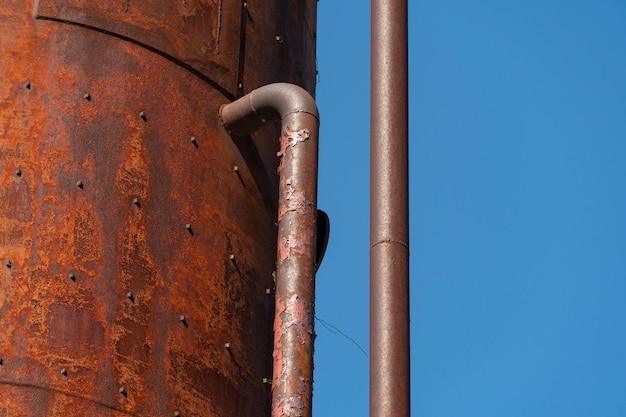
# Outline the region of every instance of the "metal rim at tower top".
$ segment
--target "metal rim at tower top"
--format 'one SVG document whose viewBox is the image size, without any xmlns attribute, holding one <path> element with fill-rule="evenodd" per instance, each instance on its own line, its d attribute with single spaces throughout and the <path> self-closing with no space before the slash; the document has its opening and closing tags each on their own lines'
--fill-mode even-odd
<svg viewBox="0 0 626 417">
<path fill-rule="evenodd" d="M 294 2 L 287 8 L 282 1 L 250 2 L 219 0 L 86 2 L 79 0 L 44 0 L 20 2 L 11 0 L 0 5 L 0 255 L 2 262 L 0 297 L 0 414 L 14 416 L 56 415 L 75 416 L 256 416 L 269 415 L 272 372 L 273 275 L 276 243 L 275 212 L 279 132 L 270 127 L 243 141 L 234 141 L 224 130 L 218 118 L 218 107 L 259 86 L 278 81 L 299 84 L 312 93 L 315 85 L 315 1 Z M 300 144 L 287 152 L 299 152 Z"/>
</svg>

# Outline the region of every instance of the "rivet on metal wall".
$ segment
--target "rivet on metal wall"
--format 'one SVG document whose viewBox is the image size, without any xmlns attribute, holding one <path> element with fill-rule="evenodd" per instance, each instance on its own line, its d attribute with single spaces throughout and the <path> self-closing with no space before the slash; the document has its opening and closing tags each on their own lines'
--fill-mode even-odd
<svg viewBox="0 0 626 417">
<path fill-rule="evenodd" d="M 234 262 L 235 260 L 235 256 L 234 254 L 230 254 L 229 257 L 230 260 Z"/>
<path fill-rule="evenodd" d="M 62 375 L 66 377 L 67 377 L 68 373 L 66 369 L 67 368 L 62 368 L 60 372 L 61 374 Z"/>
<path fill-rule="evenodd" d="M 137 207 L 140 208 L 141 204 L 138 198 L 134 198 L 133 200 L 133 204 Z"/>
<path fill-rule="evenodd" d="M 144 111 L 141 111 L 139 114 L 139 116 L 142 120 L 147 121 L 147 118 Z"/>
<path fill-rule="evenodd" d="M 8 259 L 5 263 L 5 266 L 8 268 L 12 268 L 12 262 L 9 260 Z"/>
<path fill-rule="evenodd" d="M 127 299 L 132 303 L 134 303 L 135 299 L 135 298 L 132 292 L 128 292 L 126 295 Z"/>
<path fill-rule="evenodd" d="M 272 379 L 270 378 L 265 378 L 265 376 L 262 380 L 263 383 L 266 384 L 272 384 Z"/>
<path fill-rule="evenodd" d="M 179 321 L 186 327 L 188 327 L 188 323 L 184 315 L 180 315 L 179 317 Z"/>
<path fill-rule="evenodd" d="M 91 99 L 91 97 L 89 93 L 85 93 L 83 97 L 84 97 L 85 100 L 90 101 Z"/>
<path fill-rule="evenodd" d="M 121 386 L 123 387 L 120 387 L 118 391 L 119 391 L 119 392 L 122 396 L 127 397 L 127 392 L 125 388 L 125 387 Z"/>
<path fill-rule="evenodd" d="M 271 290 L 270 288 L 266 288 L 265 293 L 268 295 L 270 295 L 272 291 Z"/>
<path fill-rule="evenodd" d="M 231 344 L 229 343 L 225 343 L 224 345 L 225 349 L 229 351 L 230 353 L 231 349 Z"/>
<path fill-rule="evenodd" d="M 15 175 L 19 177 L 21 177 L 22 173 L 21 168 L 20 170 L 19 168 L 15 170 Z"/>
<path fill-rule="evenodd" d="M 275 39 L 280 43 L 282 43 L 284 40 L 283 36 L 279 35 L 276 35 Z"/>
<path fill-rule="evenodd" d="M 181 415 L 179 411 L 178 410 L 174 412 L 174 416 L 176 417 L 180 417 Z"/>
<path fill-rule="evenodd" d="M 197 140 L 195 136 L 192 136 L 190 140 L 193 145 L 197 148 L 198 148 L 198 144 Z"/>
<path fill-rule="evenodd" d="M 193 236 L 194 233 L 192 228 L 191 225 L 192 224 L 186 224 L 185 227 L 189 233 Z"/>
<path fill-rule="evenodd" d="M 76 186 L 80 188 L 81 189 L 85 188 L 84 187 L 84 185 L 82 181 L 80 180 L 79 179 L 76 183 Z"/>
<path fill-rule="evenodd" d="M 68 276 L 70 280 L 72 280 L 74 282 L 76 281 L 76 277 L 74 273 L 70 273 Z"/>
<path fill-rule="evenodd" d="M 242 183 L 243 183 L 243 179 L 240 172 L 239 168 L 236 164 L 233 168 L 234 171 L 237 176 Z"/>
</svg>

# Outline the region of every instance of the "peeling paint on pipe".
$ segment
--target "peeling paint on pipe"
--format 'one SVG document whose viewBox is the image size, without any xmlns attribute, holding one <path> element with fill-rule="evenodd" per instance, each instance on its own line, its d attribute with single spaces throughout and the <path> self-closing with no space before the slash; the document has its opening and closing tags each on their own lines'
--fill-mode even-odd
<svg viewBox="0 0 626 417">
<path fill-rule="evenodd" d="M 311 417 L 312 410 L 315 272 L 316 268 L 316 211 L 319 115 L 313 98 L 303 89 L 294 85 L 279 83 L 262 87 L 221 109 L 220 117 L 226 129 L 232 134 L 238 136 L 247 136 L 268 122 L 281 120 L 279 183 L 277 269 L 274 332 L 274 368 L 272 382 L 272 417 Z"/>
</svg>

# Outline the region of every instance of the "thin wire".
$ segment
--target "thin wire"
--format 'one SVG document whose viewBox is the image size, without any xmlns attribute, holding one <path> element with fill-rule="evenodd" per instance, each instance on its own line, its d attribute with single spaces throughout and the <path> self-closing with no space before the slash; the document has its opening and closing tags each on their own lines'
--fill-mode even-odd
<svg viewBox="0 0 626 417">
<path fill-rule="evenodd" d="M 366 358 L 369 358 L 368 354 L 356 340 L 349 336 L 333 325 L 320 318 L 317 316 L 314 318 L 321 323 L 324 327 L 332 333 L 336 335 L 338 334 L 349 340 L 351 342 L 364 354 Z"/>
</svg>

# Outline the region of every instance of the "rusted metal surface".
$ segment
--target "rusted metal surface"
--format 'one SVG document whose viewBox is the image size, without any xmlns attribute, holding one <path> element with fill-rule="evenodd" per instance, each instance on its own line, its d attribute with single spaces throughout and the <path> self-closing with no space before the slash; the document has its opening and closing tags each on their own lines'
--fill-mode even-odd
<svg viewBox="0 0 626 417">
<path fill-rule="evenodd" d="M 203 0 L 165 1 L 161 0 L 135 1 L 127 0 L 86 2 L 81 0 L 36 0 L 34 10 L 35 18 L 50 19 L 84 26 L 132 41 L 152 49 L 166 57 L 201 73 L 206 79 L 224 88 L 233 95 L 237 93 L 239 76 L 240 37 L 245 35 L 240 31 L 242 14 L 240 1 L 224 0 Z"/>
<path fill-rule="evenodd" d="M 408 207 L 408 87 L 407 0 L 372 0 L 371 7 L 372 25 L 371 38 L 371 157 L 370 304 L 370 416 L 375 417 L 408 417 L 410 413 L 409 307 L 409 248 Z"/>
<path fill-rule="evenodd" d="M 293 85 L 273 84 L 258 89 L 222 109 L 221 116 L 226 128 L 234 135 L 246 135 L 272 120 L 281 120 L 280 149 L 278 219 L 278 237 L 274 332 L 274 366 L 272 386 L 272 417 L 312 417 L 314 314 L 316 255 L 316 225 L 317 167 L 319 118 L 316 106 L 311 96 L 304 90 Z"/>
<path fill-rule="evenodd" d="M 259 87 L 278 82 L 290 83 L 301 86 L 314 96 L 316 81 L 316 57 L 315 53 L 317 0 L 303 0 L 299 1 L 278 0 L 274 1 L 247 1 L 245 9 L 246 17 L 244 24 L 247 35 L 243 46 L 244 54 L 243 86 L 242 93 L 247 93 Z M 279 150 L 276 138 L 282 133 L 276 125 L 273 129 L 268 127 L 253 134 L 252 138 L 258 149 L 262 159 L 269 172 L 276 173 L 276 154 Z M 274 194 L 272 200 L 276 201 L 278 185 L 275 181 L 270 187 Z"/>
<path fill-rule="evenodd" d="M 270 391 L 263 381 L 272 375 L 272 321 L 275 303 L 271 296 L 276 242 L 275 213 L 267 210 L 267 191 L 260 192 L 250 169 L 257 156 L 270 150 L 238 147 L 224 131 L 218 119 L 219 106 L 242 92 L 237 82 L 263 58 L 262 49 L 245 51 L 245 65 L 241 65 L 243 39 L 253 36 L 238 17 L 252 25 L 240 2 L 164 2 L 160 9 L 155 1 L 82 2 L 67 0 L 30 2 L 11 0 L 0 3 L 0 345 L 0 416 L 168 416 L 256 416 L 270 414 Z M 216 15 L 235 20 L 236 31 L 223 20 L 215 29 Z M 293 49 L 304 45 L 304 35 L 291 40 Z M 194 44 L 194 37 L 208 39 L 209 44 Z M 279 69 L 262 77 L 280 78 Z M 265 135 L 257 134 L 254 139 L 262 146 Z M 216 36 L 220 38 L 219 54 L 215 48 Z M 204 62 L 201 47 L 209 48 Z M 276 158 L 264 166 L 276 167 Z M 236 51 L 225 49 L 234 42 Z"/>
</svg>

